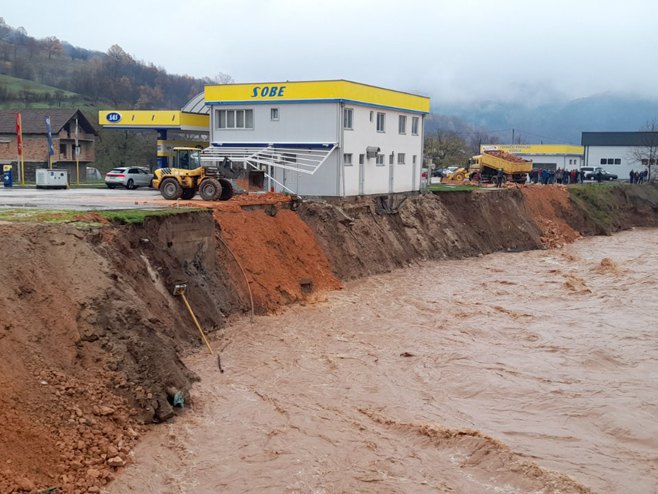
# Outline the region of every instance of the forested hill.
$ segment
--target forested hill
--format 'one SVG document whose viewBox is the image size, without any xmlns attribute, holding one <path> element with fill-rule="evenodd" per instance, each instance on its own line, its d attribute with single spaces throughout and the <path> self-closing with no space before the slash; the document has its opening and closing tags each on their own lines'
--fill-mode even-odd
<svg viewBox="0 0 658 494">
<path fill-rule="evenodd" d="M 137 109 L 164 109 L 179 108 L 192 97 L 202 91 L 205 83 L 214 82 L 210 79 L 199 79 L 183 75 L 170 75 L 163 68 L 136 60 L 116 44 L 105 53 L 76 47 L 53 36 L 41 39 L 29 36 L 25 29 L 10 27 L 0 16 L 0 74 L 52 87 L 53 91 L 38 90 L 36 85 L 24 85 L 18 89 L 10 83 L 13 79 L 8 78 L 0 79 L 0 103 L 4 106 L 72 106 L 78 104 L 81 96 L 94 104 Z"/>
</svg>

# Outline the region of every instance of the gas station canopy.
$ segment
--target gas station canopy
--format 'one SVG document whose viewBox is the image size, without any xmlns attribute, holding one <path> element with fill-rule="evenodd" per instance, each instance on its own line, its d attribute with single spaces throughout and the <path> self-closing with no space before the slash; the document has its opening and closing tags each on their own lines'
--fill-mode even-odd
<svg viewBox="0 0 658 494">
<path fill-rule="evenodd" d="M 190 113 L 178 110 L 104 110 L 99 112 L 99 123 L 102 127 L 107 128 L 139 130 L 177 130 L 183 132 L 202 132 L 207 134 L 209 129 L 209 114 Z"/>
</svg>

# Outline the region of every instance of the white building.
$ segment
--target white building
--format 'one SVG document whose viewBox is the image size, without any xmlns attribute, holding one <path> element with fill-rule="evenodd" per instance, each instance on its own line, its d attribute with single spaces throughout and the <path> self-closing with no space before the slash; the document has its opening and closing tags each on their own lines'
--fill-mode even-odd
<svg viewBox="0 0 658 494">
<path fill-rule="evenodd" d="M 583 164 L 583 155 L 584 151 L 582 146 L 558 144 L 484 144 L 480 146 L 480 152 L 488 150 L 501 150 L 522 158 L 533 162 L 533 168 L 549 170 L 564 169 L 568 170 L 579 169 Z"/>
<path fill-rule="evenodd" d="M 658 147 L 658 132 L 582 132 L 582 142 L 585 152 L 585 166 L 600 167 L 609 172 L 618 175 L 619 179 L 628 179 L 631 171 L 645 171 L 649 158 L 656 162 Z"/>
<path fill-rule="evenodd" d="M 429 98 L 412 94 L 341 80 L 332 81 L 278 82 L 206 86 L 205 99 L 210 109 L 210 142 L 218 157 L 226 156 L 249 167 L 265 170 L 270 190 L 320 196 L 345 196 L 419 191 L 423 145 L 423 118 L 429 111 Z"/>
</svg>

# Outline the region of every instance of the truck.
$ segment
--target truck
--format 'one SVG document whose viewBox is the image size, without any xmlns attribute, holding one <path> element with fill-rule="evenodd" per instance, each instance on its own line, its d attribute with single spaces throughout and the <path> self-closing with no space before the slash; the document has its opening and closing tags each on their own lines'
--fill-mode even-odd
<svg viewBox="0 0 658 494">
<path fill-rule="evenodd" d="M 523 159 L 506 152 L 499 150 L 486 150 L 482 154 L 474 156 L 470 161 L 469 171 L 469 175 L 471 179 L 479 172 L 483 182 L 495 182 L 498 170 L 502 169 L 504 176 L 504 181 L 509 181 L 522 184 L 527 182 L 528 174 L 532 169 L 533 165 L 532 161 Z"/>
<path fill-rule="evenodd" d="M 225 201 L 231 199 L 234 194 L 234 187 L 230 180 L 238 177 L 242 171 L 233 167 L 233 163 L 226 157 L 223 162 L 211 164 L 202 159 L 202 150 L 198 148 L 176 147 L 174 151 L 174 159 L 172 168 L 159 168 L 154 171 L 153 187 L 158 188 L 164 199 L 171 200 L 181 199 L 189 200 L 199 193 L 203 200 L 210 201 Z"/>
</svg>

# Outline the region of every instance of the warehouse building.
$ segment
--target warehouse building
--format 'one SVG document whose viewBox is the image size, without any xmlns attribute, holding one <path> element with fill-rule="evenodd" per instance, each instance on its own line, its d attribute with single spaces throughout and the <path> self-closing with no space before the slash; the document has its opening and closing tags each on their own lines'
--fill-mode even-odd
<svg viewBox="0 0 658 494">
<path fill-rule="evenodd" d="M 648 162 L 655 164 L 658 154 L 658 132 L 582 132 L 582 143 L 584 147 L 585 166 L 600 167 L 608 172 L 616 174 L 621 179 L 627 179 L 631 171 L 644 171 Z"/>
<path fill-rule="evenodd" d="M 563 169 L 569 170 L 578 169 L 583 165 L 583 158 L 584 148 L 581 146 L 558 144 L 486 144 L 480 146 L 480 152 L 491 150 L 501 150 L 522 158 L 533 162 L 533 168 L 538 169 L 552 170 Z"/>
<path fill-rule="evenodd" d="M 210 144 L 218 159 L 225 158 L 265 172 L 268 190 L 315 196 L 346 196 L 419 191 L 423 145 L 423 118 L 429 112 L 430 100 L 426 97 L 343 80 L 298 82 L 271 82 L 206 86 L 205 102 L 210 108 Z"/>
</svg>

